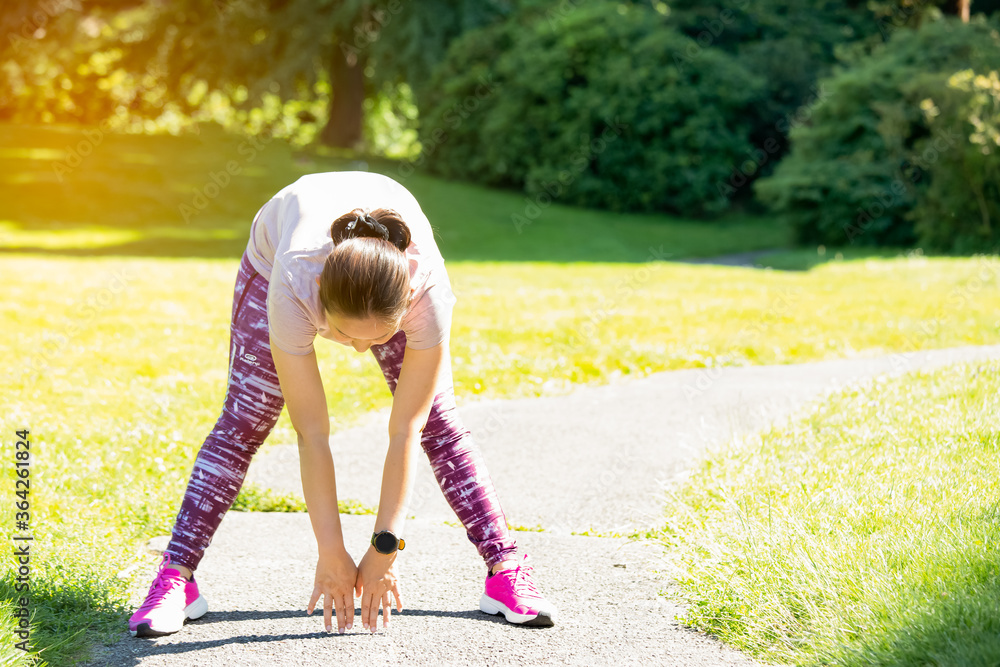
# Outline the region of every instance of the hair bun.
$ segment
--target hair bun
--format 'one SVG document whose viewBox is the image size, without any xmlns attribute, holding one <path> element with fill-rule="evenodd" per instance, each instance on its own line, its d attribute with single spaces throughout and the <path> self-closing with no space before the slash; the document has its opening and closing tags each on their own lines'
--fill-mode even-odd
<svg viewBox="0 0 1000 667">
<path fill-rule="evenodd" d="M 356 216 L 355 220 L 348 224 L 348 233 L 354 232 L 352 236 L 357 237 L 361 236 L 381 238 L 388 241 L 389 239 L 389 230 L 368 213 L 365 214 Z"/>
<path fill-rule="evenodd" d="M 368 237 L 381 239 L 389 242 L 403 253 L 412 240 L 408 227 L 396 211 L 381 208 L 371 212 L 361 209 L 355 209 L 337 219 L 331 226 L 331 238 L 335 245 L 352 238 Z"/>
</svg>

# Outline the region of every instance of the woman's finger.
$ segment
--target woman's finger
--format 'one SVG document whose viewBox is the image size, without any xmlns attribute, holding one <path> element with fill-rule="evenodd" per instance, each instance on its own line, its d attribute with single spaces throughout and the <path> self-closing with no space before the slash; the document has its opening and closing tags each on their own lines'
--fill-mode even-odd
<svg viewBox="0 0 1000 667">
<path fill-rule="evenodd" d="M 314 610 L 316 601 L 318 600 L 321 595 L 320 587 L 315 586 L 310 600 L 307 606 L 307 614 L 311 615 Z"/>
<path fill-rule="evenodd" d="M 371 597 L 369 592 L 366 588 L 362 590 L 361 616 L 363 626 L 366 630 L 369 629 L 369 601 Z"/>
<path fill-rule="evenodd" d="M 388 626 L 391 614 L 390 595 L 388 589 L 382 596 L 383 630 Z"/>
<path fill-rule="evenodd" d="M 396 602 L 397 611 L 402 612 L 402 604 L 401 599 L 400 586 L 398 580 L 393 582 L 392 590 L 393 596 Z"/>
<path fill-rule="evenodd" d="M 328 592 L 324 594 L 323 610 L 324 612 L 324 625 L 327 632 L 332 632 L 333 601 L 332 597 Z"/>
<path fill-rule="evenodd" d="M 351 630 L 353 626 L 355 608 L 353 592 L 348 592 L 344 597 L 344 601 L 346 613 L 346 629 Z"/>
<path fill-rule="evenodd" d="M 377 629 L 377 621 L 379 609 L 379 597 L 374 591 L 369 594 L 369 611 L 368 618 L 369 630 L 374 633 Z"/>
<path fill-rule="evenodd" d="M 338 633 L 343 634 L 345 630 L 347 613 L 344 598 L 339 596 L 335 601 L 336 605 L 336 610 Z"/>
</svg>

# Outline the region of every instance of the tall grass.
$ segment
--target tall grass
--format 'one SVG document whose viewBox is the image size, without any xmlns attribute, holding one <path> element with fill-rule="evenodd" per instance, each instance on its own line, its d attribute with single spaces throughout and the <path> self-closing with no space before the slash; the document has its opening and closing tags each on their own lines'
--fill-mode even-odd
<svg viewBox="0 0 1000 667">
<path fill-rule="evenodd" d="M 831 397 L 801 419 L 710 456 L 668 503 L 668 519 L 659 535 L 675 559 L 679 594 L 690 604 L 685 621 L 763 659 L 799 665 L 997 665 L 1000 658 L 1000 363 L 992 362 L 877 380 Z"/>
<path fill-rule="evenodd" d="M 67 591 L 92 576 L 106 583 L 104 591 L 86 588 L 96 610 L 77 614 L 76 599 L 39 598 L 89 638 L 112 637 L 127 619 L 127 592 L 116 572 L 148 572 L 155 557 L 136 547 L 151 536 L 169 533 L 196 454 L 222 408 L 227 367 L 228 323 L 237 260 L 141 258 L 47 258 L 11 255 L 0 266 L 0 279 L 9 297 L 0 303 L 0 324 L 9 335 L 0 339 L 0 365 L 8 382 L 0 401 L 9 429 L 30 427 L 34 436 L 33 514 L 38 586 Z M 458 401 L 565 393 L 576 385 L 677 368 L 788 362 L 963 344 L 997 342 L 1000 293 L 995 276 L 1000 273 L 997 259 L 929 259 L 916 257 L 829 263 L 802 274 L 660 263 L 628 264 L 453 263 L 449 268 L 458 297 L 452 333 L 452 356 Z M 392 398 L 373 357 L 319 339 L 317 349 L 334 428 L 344 427 L 369 410 L 389 407 Z M 294 442 L 294 433 L 284 413 L 269 442 Z M 66 664 L 82 647 L 65 643 L 54 653 Z M 64 635 L 39 631 L 38 641 L 56 643 Z M 0 518 L 12 526 L 11 504 L 3 504 Z M 124 288 L 111 290 L 116 273 L 127 277 Z"/>
<path fill-rule="evenodd" d="M 239 156 L 240 139 L 207 132 L 198 137 L 106 136 L 81 165 L 60 177 L 53 168 L 84 135 L 71 128 L 26 128 L 0 125 L 1 281 L 6 294 L 0 305 L 0 368 L 6 380 L 0 403 L 7 429 L 31 428 L 33 436 L 32 515 L 35 642 L 53 664 L 68 664 L 85 655 L 88 644 L 118 637 L 128 616 L 128 590 L 157 560 L 138 545 L 171 529 L 197 451 L 220 413 L 225 390 L 229 316 L 239 255 L 246 245 L 251 217 L 266 198 L 305 172 L 368 167 L 398 175 L 399 164 L 372 161 L 371 165 L 294 151 L 273 142 L 251 160 Z M 415 193 L 437 230 L 457 297 L 451 344 L 457 399 L 521 397 L 566 392 L 574 386 L 671 369 L 795 361 L 1000 341 L 1000 263 L 994 258 L 956 259 L 899 258 L 827 263 L 802 274 L 648 261 L 653 247 L 674 259 L 787 245 L 788 232 L 764 220 L 735 218 L 713 225 L 661 216 L 625 216 L 553 205 L 518 234 L 509 217 L 525 209 L 523 195 L 444 182 L 415 173 L 403 183 Z M 319 339 L 317 350 L 334 428 L 343 428 L 369 410 L 389 407 L 391 396 L 374 358 Z M 241 176 L 188 219 L 180 211 L 229 159 L 241 158 Z M 297 509 L 296 501 L 248 492 L 237 507 Z M 295 441 L 286 413 L 271 434 L 270 443 Z M 13 599 L 10 568 L 0 576 L 0 601 Z M 12 504 L 0 504 L 0 520 L 13 527 Z M 12 468 L 5 465 L 5 479 L 12 489 Z M 812 264 L 812 258 L 781 261 Z"/>
</svg>

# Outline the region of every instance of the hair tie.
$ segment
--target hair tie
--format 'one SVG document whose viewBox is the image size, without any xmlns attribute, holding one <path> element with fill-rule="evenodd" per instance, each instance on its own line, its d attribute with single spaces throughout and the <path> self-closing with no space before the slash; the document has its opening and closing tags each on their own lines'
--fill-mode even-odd
<svg viewBox="0 0 1000 667">
<path fill-rule="evenodd" d="M 389 232 L 387 227 L 377 221 L 374 217 L 367 213 L 361 218 L 359 217 L 358 222 L 367 227 L 371 234 L 387 241 L 389 240 Z"/>
<path fill-rule="evenodd" d="M 388 226 L 380 222 L 368 212 L 359 210 L 352 219 L 347 222 L 340 238 L 344 240 L 351 238 L 367 237 L 378 238 L 389 242 L 398 248 L 397 244 L 392 238 L 392 234 Z"/>
</svg>

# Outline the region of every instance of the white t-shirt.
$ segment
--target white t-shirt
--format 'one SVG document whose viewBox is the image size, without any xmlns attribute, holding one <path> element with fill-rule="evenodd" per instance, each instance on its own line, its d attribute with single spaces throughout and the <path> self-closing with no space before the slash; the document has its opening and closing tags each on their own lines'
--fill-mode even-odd
<svg viewBox="0 0 1000 667">
<path fill-rule="evenodd" d="M 424 349 L 438 345 L 448 337 L 455 297 L 429 222 L 415 199 L 401 184 L 382 174 L 358 171 L 317 173 L 304 176 L 279 192 L 260 208 L 253 221 L 247 252 L 250 263 L 268 281 L 267 310 L 270 334 L 279 348 L 290 354 L 303 355 L 312 352 L 315 335 L 333 340 L 319 297 L 319 287 L 316 281 L 333 246 L 330 229 L 334 220 L 356 208 L 368 209 L 387 208 L 397 211 L 411 232 L 411 242 L 405 252 L 409 261 L 410 285 L 414 290 L 410 307 L 403 317 L 401 327 L 407 338 L 407 348 Z"/>
</svg>

